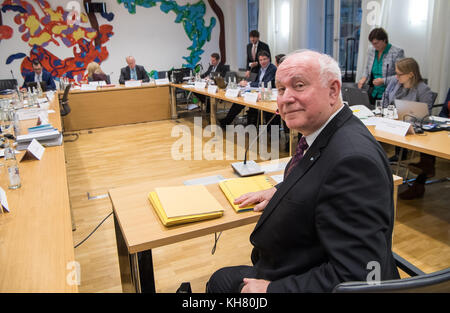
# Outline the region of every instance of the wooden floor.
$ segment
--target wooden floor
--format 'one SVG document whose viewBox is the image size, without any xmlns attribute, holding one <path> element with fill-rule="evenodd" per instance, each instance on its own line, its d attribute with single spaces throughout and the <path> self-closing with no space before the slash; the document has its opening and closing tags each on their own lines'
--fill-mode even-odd
<svg viewBox="0 0 450 313">
<path fill-rule="evenodd" d="M 189 117 L 183 119 L 113 127 L 80 132 L 78 141 L 65 143 L 70 198 L 76 227 L 74 234 L 74 246 L 86 237 L 112 210 L 109 198 L 88 200 L 87 192 L 92 197 L 105 195 L 110 188 L 136 183 L 152 179 L 206 172 L 227 166 L 233 161 L 219 160 L 186 160 L 174 161 L 171 156 L 171 146 L 178 138 L 171 137 L 173 126 L 184 124 L 193 129 L 193 119 Z M 394 250 L 427 273 L 450 267 L 450 182 L 428 185 L 424 199 L 409 201 L 399 201 L 394 236 Z M 174 292 L 183 281 L 190 281 L 194 292 L 203 292 L 206 282 L 214 271 L 222 267 L 231 265 L 250 264 L 251 247 L 248 237 L 255 225 L 249 225 L 221 233 L 215 254 L 210 254 L 214 244 L 214 234 L 152 250 L 157 292 Z M 75 250 L 75 257 L 81 266 L 81 279 L 80 292 L 121 292 L 121 287 L 113 221 L 110 216 L 101 227 L 85 242 Z M 450 161 L 438 160 L 437 176 L 450 176 Z M 280 158 L 288 155 L 281 149 Z"/>
</svg>

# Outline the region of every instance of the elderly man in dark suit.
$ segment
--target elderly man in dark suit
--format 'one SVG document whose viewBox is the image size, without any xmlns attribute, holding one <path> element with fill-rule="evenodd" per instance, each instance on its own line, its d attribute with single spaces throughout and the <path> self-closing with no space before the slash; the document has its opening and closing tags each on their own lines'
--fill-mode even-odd
<svg viewBox="0 0 450 313">
<path fill-rule="evenodd" d="M 259 73 L 260 65 L 258 61 L 258 56 L 261 51 L 266 51 L 269 56 L 269 61 L 271 57 L 269 46 L 265 43 L 259 40 L 260 35 L 257 30 L 252 30 L 249 34 L 250 43 L 247 46 L 247 70 L 245 76 L 247 78 L 249 78 L 251 73 Z"/>
<path fill-rule="evenodd" d="M 27 83 L 38 82 L 45 82 L 47 87 L 47 90 L 56 90 L 56 85 L 53 78 L 51 74 L 44 69 L 43 69 L 42 65 L 38 59 L 34 59 L 32 62 L 33 72 L 31 72 L 25 75 L 24 83 L 22 87 L 22 89 L 26 88 L 27 87 Z"/>
<path fill-rule="evenodd" d="M 132 80 L 136 80 L 134 81 L 140 80 L 143 82 L 149 82 L 149 77 L 146 71 L 143 66 L 139 65 L 136 65 L 135 57 L 131 56 L 127 56 L 126 61 L 128 66 L 121 69 L 121 71 L 119 81 L 120 84 L 125 84 L 125 81 Z"/>
<path fill-rule="evenodd" d="M 313 51 L 299 51 L 288 56 L 278 68 L 276 77 L 279 112 L 289 128 L 297 130 L 303 134 L 294 156 L 286 167 L 284 181 L 275 187 L 264 191 L 246 194 L 234 201 L 242 206 L 254 202 L 256 211 L 264 210 L 250 237 L 250 241 L 254 247 L 251 257 L 253 265 L 223 268 L 213 274 L 207 285 L 208 292 L 331 292 L 338 283 L 349 281 L 369 281 L 400 278 L 391 251 L 394 217 L 393 180 L 389 164 L 384 151 L 360 120 L 353 115 L 351 110 L 341 102 L 341 74 L 338 64 L 330 57 Z"/>
</svg>

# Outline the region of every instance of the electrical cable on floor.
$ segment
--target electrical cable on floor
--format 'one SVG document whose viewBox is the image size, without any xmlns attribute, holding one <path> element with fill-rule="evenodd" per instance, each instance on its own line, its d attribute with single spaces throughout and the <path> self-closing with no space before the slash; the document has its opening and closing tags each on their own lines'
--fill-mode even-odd
<svg viewBox="0 0 450 313">
<path fill-rule="evenodd" d="M 214 255 L 216 250 L 217 244 L 218 241 L 222 233 L 221 231 L 218 236 L 216 232 L 214 235 L 215 235 L 215 240 L 214 245 L 212 251 L 211 250 L 212 255 Z"/>
<path fill-rule="evenodd" d="M 98 226 L 97 224 L 97 226 L 88 236 L 79 243 L 77 245 L 76 244 L 74 248 L 76 248 L 85 242 L 99 227 L 114 213 L 112 212 L 102 220 Z"/>
</svg>

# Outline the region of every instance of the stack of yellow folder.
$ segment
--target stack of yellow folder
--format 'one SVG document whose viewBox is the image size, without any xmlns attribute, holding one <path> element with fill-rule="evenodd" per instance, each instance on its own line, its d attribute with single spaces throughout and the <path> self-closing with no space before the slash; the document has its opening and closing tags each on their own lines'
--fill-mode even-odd
<svg viewBox="0 0 450 313">
<path fill-rule="evenodd" d="M 149 199 L 164 226 L 170 226 L 209 219 L 220 217 L 223 215 L 223 208 L 219 202 L 212 196 L 205 186 L 200 185 L 194 186 L 185 186 L 167 187 L 155 188 L 155 191 L 149 193 Z"/>
<path fill-rule="evenodd" d="M 234 200 L 239 197 L 246 193 L 259 191 L 269 189 L 273 187 L 273 185 L 270 181 L 268 177 L 264 175 L 260 175 L 258 176 L 248 177 L 225 180 L 219 183 L 219 185 L 228 200 L 236 212 L 240 212 L 244 211 L 253 210 L 254 205 L 250 205 L 240 209 L 239 205 L 234 204 Z"/>
</svg>

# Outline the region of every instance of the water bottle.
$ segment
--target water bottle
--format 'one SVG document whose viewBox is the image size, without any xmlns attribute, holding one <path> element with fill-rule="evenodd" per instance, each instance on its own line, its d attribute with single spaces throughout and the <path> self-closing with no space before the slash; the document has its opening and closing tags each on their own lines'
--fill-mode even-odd
<svg viewBox="0 0 450 313">
<path fill-rule="evenodd" d="M 41 85 L 41 83 L 36 84 L 38 85 L 38 97 L 41 98 L 43 97 L 43 91 Z"/>
<path fill-rule="evenodd" d="M 8 186 L 9 189 L 17 189 L 21 187 L 21 183 L 18 164 L 16 159 L 14 149 L 10 147 L 9 143 L 6 143 L 6 147 L 4 151 L 5 166 L 8 176 L 9 179 Z"/>
<path fill-rule="evenodd" d="M 269 81 L 267 85 L 266 94 L 266 101 L 270 101 L 271 100 L 272 92 L 272 88 L 271 81 Z"/>
<path fill-rule="evenodd" d="M 13 126 L 14 132 L 16 139 L 19 135 L 20 137 L 20 126 L 19 113 L 18 115 L 17 111 L 12 111 L 13 122 Z"/>
</svg>

